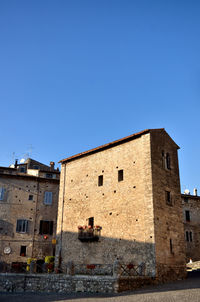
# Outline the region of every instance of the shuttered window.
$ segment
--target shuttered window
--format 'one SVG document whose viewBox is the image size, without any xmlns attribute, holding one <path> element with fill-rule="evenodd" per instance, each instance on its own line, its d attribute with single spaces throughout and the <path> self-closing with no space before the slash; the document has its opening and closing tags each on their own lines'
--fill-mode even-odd
<svg viewBox="0 0 200 302">
<path fill-rule="evenodd" d="M 52 203 L 52 192 L 47 192 L 46 190 L 44 197 L 44 204 L 49 205 L 53 204 Z"/>
<path fill-rule="evenodd" d="M 46 234 L 52 235 L 53 233 L 53 221 L 45 221 L 41 220 L 40 223 L 40 230 L 39 232 L 41 235 Z"/>
</svg>

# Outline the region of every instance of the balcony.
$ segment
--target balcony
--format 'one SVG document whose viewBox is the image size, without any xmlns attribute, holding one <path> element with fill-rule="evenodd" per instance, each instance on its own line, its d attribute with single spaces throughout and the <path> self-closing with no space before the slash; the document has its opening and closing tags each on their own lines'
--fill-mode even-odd
<svg viewBox="0 0 200 302">
<path fill-rule="evenodd" d="M 99 239 L 101 231 L 102 228 L 99 226 L 91 227 L 90 225 L 88 226 L 79 226 L 78 229 L 78 239 L 83 242 L 97 242 Z"/>
</svg>

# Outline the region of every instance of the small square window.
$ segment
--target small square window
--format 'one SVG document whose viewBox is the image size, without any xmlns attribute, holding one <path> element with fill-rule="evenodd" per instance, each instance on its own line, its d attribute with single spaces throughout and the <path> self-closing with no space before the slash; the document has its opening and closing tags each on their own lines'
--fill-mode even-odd
<svg viewBox="0 0 200 302">
<path fill-rule="evenodd" d="M 118 170 L 118 182 L 123 181 L 124 175 L 123 174 L 123 170 Z"/>
<path fill-rule="evenodd" d="M 101 176 L 98 176 L 98 186 L 103 186 L 103 175 L 99 175 Z"/>
<path fill-rule="evenodd" d="M 188 203 L 189 200 L 188 197 L 184 197 L 184 202 L 187 203 Z"/>
<path fill-rule="evenodd" d="M 33 195 L 29 195 L 29 199 L 28 200 L 32 201 L 33 199 Z"/>
</svg>

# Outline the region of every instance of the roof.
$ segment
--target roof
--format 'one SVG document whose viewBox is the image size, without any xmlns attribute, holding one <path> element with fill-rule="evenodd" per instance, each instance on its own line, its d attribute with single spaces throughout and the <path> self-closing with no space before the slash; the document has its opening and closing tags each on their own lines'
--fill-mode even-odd
<svg viewBox="0 0 200 302">
<path fill-rule="evenodd" d="M 0 171 L 0 177 L 5 178 L 15 178 L 20 179 L 33 180 L 41 182 L 52 182 L 59 183 L 60 180 L 57 178 L 47 178 L 31 175 L 23 173 L 19 174 L 13 174 L 1 173 Z"/>
<path fill-rule="evenodd" d="M 196 195 L 186 194 L 185 193 L 181 193 L 181 197 L 183 198 L 186 197 L 184 198 L 196 199 L 200 199 L 200 196 Z"/>
<path fill-rule="evenodd" d="M 164 127 L 159 129 L 147 129 L 137 133 L 133 134 L 130 135 L 120 139 L 100 146 L 89 150 L 72 156 L 59 161 L 61 164 L 72 161 L 82 157 L 96 153 L 113 147 L 127 142 L 137 138 L 148 133 L 150 133 L 150 131 L 158 130 L 161 131 L 165 131 Z"/>
<path fill-rule="evenodd" d="M 43 171 L 53 172 L 56 173 L 57 171 L 57 169 L 53 168 L 52 170 L 52 167 L 42 163 L 31 158 L 27 158 L 25 162 L 23 163 L 17 163 L 17 166 L 22 166 L 26 165 L 30 170 L 32 166 L 40 166 L 40 169 L 38 170 Z"/>
<path fill-rule="evenodd" d="M 60 174 L 60 171 L 58 170 L 38 170 L 43 173 L 54 174 Z"/>
<path fill-rule="evenodd" d="M 3 170 L 7 170 L 12 171 L 10 170 L 15 171 L 18 170 L 16 168 L 6 167 L 0 166 L 0 169 Z"/>
</svg>

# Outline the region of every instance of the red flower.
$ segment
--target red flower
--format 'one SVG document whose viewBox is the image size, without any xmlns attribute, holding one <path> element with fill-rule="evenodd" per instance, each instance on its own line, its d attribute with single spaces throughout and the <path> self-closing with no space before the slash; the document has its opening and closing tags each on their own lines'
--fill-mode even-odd
<svg viewBox="0 0 200 302">
<path fill-rule="evenodd" d="M 127 265 L 128 270 L 129 269 L 133 269 L 134 268 L 134 264 L 131 263 Z"/>
<path fill-rule="evenodd" d="M 94 269 L 95 268 L 95 264 L 88 264 L 87 267 L 87 269 Z"/>
</svg>

